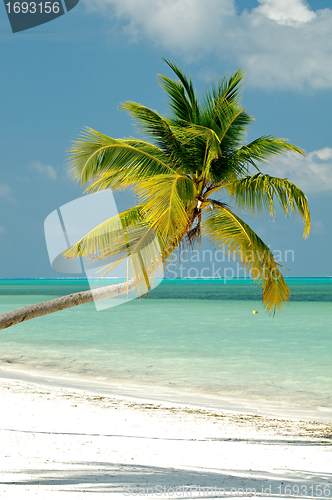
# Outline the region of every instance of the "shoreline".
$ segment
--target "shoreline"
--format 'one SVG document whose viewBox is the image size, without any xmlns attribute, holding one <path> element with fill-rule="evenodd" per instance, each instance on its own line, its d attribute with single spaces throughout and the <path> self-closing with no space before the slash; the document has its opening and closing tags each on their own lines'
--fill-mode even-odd
<svg viewBox="0 0 332 500">
<path fill-rule="evenodd" d="M 313 404 L 308 400 L 289 400 L 273 398 L 249 397 L 242 394 L 222 395 L 206 394 L 189 390 L 185 391 L 178 388 L 129 382 L 121 379 L 110 381 L 104 380 L 106 377 L 85 377 L 78 374 L 67 372 L 63 374 L 56 370 L 39 369 L 10 363 L 0 363 L 0 383 L 10 380 L 18 382 L 37 384 L 48 388 L 71 390 L 91 395 L 115 398 L 137 402 L 167 405 L 171 404 L 181 407 L 188 407 L 205 409 L 209 411 L 220 411 L 232 414 L 257 415 L 261 417 L 324 423 L 332 425 L 332 407 Z"/>
<path fill-rule="evenodd" d="M 332 496 L 331 463 L 332 426 L 323 423 L 265 417 L 169 403 L 99 395 L 85 391 L 1 378 L 0 393 L 3 410 L 0 414 L 0 429 L 2 448 L 0 463 L 2 474 L 0 485 L 0 497 L 5 499 L 20 498 L 26 500 L 39 495 L 42 500 L 87 498 L 122 498 L 139 495 L 148 498 L 169 498 L 173 497 L 194 498 L 205 497 L 215 498 L 253 496 L 283 498 L 296 497 L 297 486 L 309 494 L 299 496 L 318 497 L 316 487 L 325 487 L 325 498 Z"/>
</svg>

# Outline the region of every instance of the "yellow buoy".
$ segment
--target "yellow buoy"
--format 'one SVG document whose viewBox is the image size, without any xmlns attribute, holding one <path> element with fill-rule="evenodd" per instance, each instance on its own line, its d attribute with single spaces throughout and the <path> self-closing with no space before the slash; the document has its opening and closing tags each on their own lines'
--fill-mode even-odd
<svg viewBox="0 0 332 500">
<path fill-rule="evenodd" d="M 258 314 L 258 312 L 259 311 L 255 310 L 254 309 L 253 314 Z"/>
</svg>

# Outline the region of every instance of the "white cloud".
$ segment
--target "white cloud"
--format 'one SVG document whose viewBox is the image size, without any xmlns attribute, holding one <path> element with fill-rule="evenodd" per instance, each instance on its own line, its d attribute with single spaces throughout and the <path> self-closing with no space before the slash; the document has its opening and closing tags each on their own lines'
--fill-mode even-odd
<svg viewBox="0 0 332 500">
<path fill-rule="evenodd" d="M 106 13 L 110 11 L 112 16 L 116 16 L 126 21 L 125 33 L 134 41 L 146 38 L 151 39 L 157 44 L 171 50 L 189 55 L 195 55 L 195 51 L 199 49 L 201 53 L 211 49 L 211 35 L 215 35 L 216 30 L 224 24 L 226 20 L 236 15 L 234 0 L 111 0 L 85 0 L 91 10 L 100 10 Z"/>
<path fill-rule="evenodd" d="M 133 41 L 148 40 L 178 56 L 182 55 L 189 60 L 198 59 L 210 54 L 225 60 L 235 68 L 241 66 L 247 73 L 247 82 L 256 87 L 284 88 L 296 90 L 306 87 L 320 89 L 332 87 L 332 9 L 324 9 L 314 12 L 304 0 L 259 0 L 259 6 L 248 12 L 237 13 L 235 0 L 85 0 L 90 10 L 98 11 L 119 19 L 125 24 L 124 30 L 127 38 Z"/>
<path fill-rule="evenodd" d="M 0 224 L 0 234 L 2 234 L 6 232 L 6 229 L 2 226 Z"/>
<path fill-rule="evenodd" d="M 332 191 L 332 148 L 326 147 L 325 148 L 308 153 L 306 157 L 301 156 L 297 154 L 290 153 L 269 163 L 267 172 L 271 175 L 288 179 L 302 189 L 305 193 L 324 192 Z M 264 167 L 260 168 L 264 171 Z"/>
<path fill-rule="evenodd" d="M 311 21 L 316 17 L 315 13 L 308 8 L 308 6 L 304 4 L 302 0 L 258 0 L 260 5 L 260 6 L 254 9 L 256 13 L 260 13 L 268 18 L 278 22 L 279 24 L 288 25 L 297 25 Z"/>
<path fill-rule="evenodd" d="M 296 91 L 303 88 L 322 89 L 332 88 L 332 67 L 331 63 L 332 51 L 332 10 L 328 9 L 317 11 L 311 20 L 288 24 L 265 17 L 255 8 L 247 17 L 246 28 L 242 46 L 237 48 L 235 56 L 237 60 L 247 73 L 247 82 L 256 87 L 263 88 L 269 88 L 290 89 Z"/>
<path fill-rule="evenodd" d="M 42 163 L 38 161 L 34 161 L 30 163 L 29 168 L 40 174 L 45 177 L 52 180 L 56 180 L 57 178 L 57 173 L 55 169 L 50 165 L 42 164 Z"/>
<path fill-rule="evenodd" d="M 16 201 L 12 196 L 13 190 L 6 184 L 0 184 L 0 198 L 2 198 L 12 203 L 16 203 Z"/>
</svg>

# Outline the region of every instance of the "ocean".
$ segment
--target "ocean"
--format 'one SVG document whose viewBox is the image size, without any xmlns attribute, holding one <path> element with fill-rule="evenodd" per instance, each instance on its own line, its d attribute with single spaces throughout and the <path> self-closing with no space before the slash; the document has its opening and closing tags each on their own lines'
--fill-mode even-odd
<svg viewBox="0 0 332 500">
<path fill-rule="evenodd" d="M 292 292 L 291 303 L 279 314 L 271 318 L 262 307 L 260 288 L 249 280 L 191 279 L 166 279 L 146 297 L 96 312 L 93 302 L 22 323 L 0 332 L 0 367 L 2 373 L 28 373 L 44 377 L 60 377 L 64 380 L 76 380 L 80 387 L 98 387 L 118 394 L 141 395 L 160 400 L 175 401 L 224 408 L 274 414 L 281 408 L 287 413 L 287 408 L 308 418 L 323 417 L 327 421 L 332 421 L 332 278 L 289 278 L 287 282 Z M 0 313 L 89 288 L 87 280 L 77 279 L 38 279 L 34 280 L 0 280 Z"/>
</svg>

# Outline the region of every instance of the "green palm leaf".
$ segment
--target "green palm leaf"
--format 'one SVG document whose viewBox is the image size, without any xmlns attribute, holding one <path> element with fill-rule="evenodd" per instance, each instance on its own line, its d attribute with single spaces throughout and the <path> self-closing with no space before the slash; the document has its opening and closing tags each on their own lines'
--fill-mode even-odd
<svg viewBox="0 0 332 500">
<path fill-rule="evenodd" d="M 207 115 L 215 120 L 215 108 L 225 101 L 236 106 L 240 105 L 240 95 L 241 87 L 243 83 L 243 79 L 245 75 L 241 69 L 239 69 L 227 79 L 225 75 L 222 80 L 217 80 L 217 82 L 211 81 L 210 84 L 210 88 L 205 90 L 205 97 L 203 104 L 204 113 L 202 117 L 203 122 Z"/>
<path fill-rule="evenodd" d="M 163 153 L 159 148 L 147 142 L 134 139 L 120 140 L 110 138 L 91 129 L 86 129 L 81 136 L 73 145 L 69 152 L 68 166 L 70 175 L 76 180 L 80 181 L 82 185 L 87 183 L 92 179 L 100 177 L 106 174 L 110 174 L 110 183 L 109 187 L 120 190 L 139 183 L 141 178 L 150 177 L 162 173 L 167 174 L 175 172 L 170 158 Z M 89 191 L 97 190 L 93 188 Z"/>
<path fill-rule="evenodd" d="M 66 258 L 71 259 L 78 257 L 83 257 L 90 260 L 90 262 L 98 262 L 105 267 L 98 271 L 103 273 L 101 277 L 105 275 L 126 258 L 130 259 L 136 286 L 140 294 L 146 294 L 152 285 L 153 276 L 163 269 L 163 260 L 161 247 L 162 241 L 153 229 L 148 226 L 144 221 L 144 217 L 142 214 L 142 206 L 136 206 L 105 221 L 89 232 L 77 243 L 63 253 Z M 101 262 L 107 260 L 107 262 Z"/>
<path fill-rule="evenodd" d="M 213 129 L 219 137 L 221 148 L 225 155 L 233 151 L 241 142 L 246 134 L 248 125 L 253 121 L 252 117 L 246 113 L 240 102 L 240 89 L 244 75 L 239 69 L 228 81 L 225 77 L 218 85 L 211 84 L 211 89 L 206 91 L 205 100 L 203 105 L 202 124 Z"/>
<path fill-rule="evenodd" d="M 233 183 L 226 188 L 228 192 L 238 208 L 249 211 L 254 215 L 256 209 L 259 215 L 265 210 L 271 216 L 275 216 L 275 211 L 274 200 L 276 199 L 281 207 L 286 216 L 291 213 L 300 215 L 305 224 L 303 237 L 308 238 L 310 231 L 310 213 L 307 198 L 303 192 L 296 186 L 288 180 L 269 176 L 269 175 L 258 173 L 253 176 L 247 176 L 240 180 Z"/>
<path fill-rule="evenodd" d="M 262 300 L 269 313 L 273 314 L 283 306 L 289 300 L 290 292 L 279 269 L 281 266 L 275 262 L 272 252 L 269 248 L 248 225 L 237 216 L 228 208 L 219 206 L 213 209 L 207 209 L 202 226 L 203 234 L 211 242 L 219 247 L 223 247 L 228 251 L 233 253 L 234 258 L 238 259 L 246 270 L 251 273 L 255 281 L 262 285 L 263 293 Z"/>
<path fill-rule="evenodd" d="M 167 246 L 171 246 L 173 251 L 181 241 L 189 227 L 190 213 L 194 208 L 195 191 L 196 189 L 195 185 L 188 177 L 178 174 L 174 175 L 160 175 L 149 181 L 142 183 L 138 194 L 139 200 L 143 207 L 145 219 L 147 224 L 154 229 L 163 240 Z"/>
<path fill-rule="evenodd" d="M 101 259 L 118 255 L 124 253 L 128 254 L 130 251 L 130 244 L 128 239 L 124 230 L 133 226 L 139 226 L 144 224 L 144 218 L 142 214 L 142 206 L 138 205 L 108 219 L 103 222 L 90 231 L 74 245 L 63 253 L 66 258 L 72 259 L 78 257 L 97 259 Z"/>
<path fill-rule="evenodd" d="M 173 63 L 165 59 L 164 60 L 173 71 L 179 79 L 178 83 L 165 76 L 159 75 L 160 79 L 160 83 L 170 98 L 170 105 L 173 112 L 175 120 L 186 121 L 192 123 L 198 123 L 200 115 L 199 105 L 191 78 L 188 80 L 185 74 Z"/>
<path fill-rule="evenodd" d="M 285 139 L 277 138 L 270 136 L 262 136 L 246 145 L 235 151 L 232 157 L 233 161 L 243 164 L 252 164 L 258 171 L 257 162 L 261 163 L 265 163 L 278 155 L 288 152 L 295 152 L 305 156 L 305 153 L 299 148 L 291 144 Z"/>
<path fill-rule="evenodd" d="M 138 126 L 143 132 L 148 134 L 156 143 L 159 148 L 167 154 L 172 155 L 175 165 L 179 162 L 181 167 L 181 160 L 186 158 L 185 151 L 181 142 L 179 142 L 174 134 L 170 125 L 170 121 L 162 117 L 155 111 L 134 102 L 126 102 L 119 108 L 128 111 L 135 120 Z"/>
</svg>

